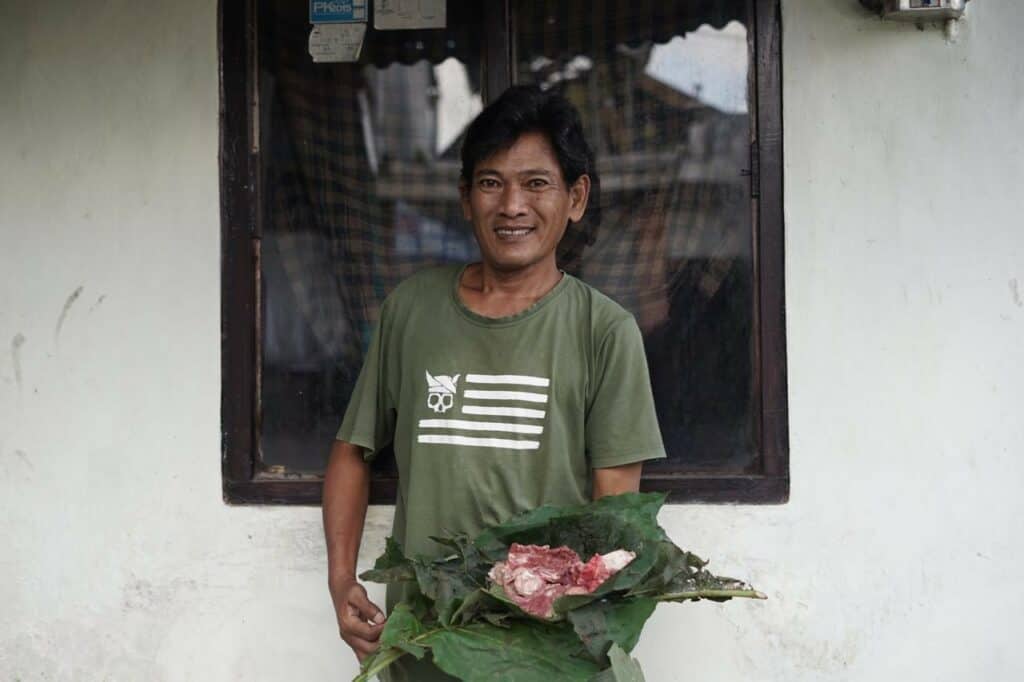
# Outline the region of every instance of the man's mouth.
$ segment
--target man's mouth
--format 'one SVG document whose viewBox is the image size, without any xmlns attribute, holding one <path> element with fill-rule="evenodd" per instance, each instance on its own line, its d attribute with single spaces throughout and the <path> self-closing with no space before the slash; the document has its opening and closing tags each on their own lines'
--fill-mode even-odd
<svg viewBox="0 0 1024 682">
<path fill-rule="evenodd" d="M 535 231 L 535 228 L 526 226 L 507 226 L 495 228 L 494 232 L 499 239 L 504 240 L 516 240 L 525 238 Z"/>
</svg>

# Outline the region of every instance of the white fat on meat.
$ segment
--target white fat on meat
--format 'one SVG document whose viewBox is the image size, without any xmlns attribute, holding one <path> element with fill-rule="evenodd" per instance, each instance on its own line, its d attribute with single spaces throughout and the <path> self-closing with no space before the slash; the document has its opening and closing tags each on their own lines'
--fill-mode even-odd
<svg viewBox="0 0 1024 682">
<path fill-rule="evenodd" d="M 516 592 L 524 596 L 531 596 L 545 587 L 549 583 L 539 575 L 527 568 L 523 568 L 515 571 L 513 583 Z"/>
<path fill-rule="evenodd" d="M 602 561 L 607 569 L 613 573 L 620 571 L 633 561 L 636 557 L 636 553 L 626 550 L 620 549 L 601 555 Z"/>
</svg>

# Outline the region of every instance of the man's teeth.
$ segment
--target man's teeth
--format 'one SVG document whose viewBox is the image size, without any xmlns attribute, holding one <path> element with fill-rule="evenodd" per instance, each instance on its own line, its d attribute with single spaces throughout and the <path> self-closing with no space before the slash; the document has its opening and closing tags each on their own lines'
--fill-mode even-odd
<svg viewBox="0 0 1024 682">
<path fill-rule="evenodd" d="M 530 232 L 532 228 L 498 228 L 496 231 L 498 235 L 503 237 L 510 236 L 515 237 L 520 236 L 524 236 Z"/>
</svg>

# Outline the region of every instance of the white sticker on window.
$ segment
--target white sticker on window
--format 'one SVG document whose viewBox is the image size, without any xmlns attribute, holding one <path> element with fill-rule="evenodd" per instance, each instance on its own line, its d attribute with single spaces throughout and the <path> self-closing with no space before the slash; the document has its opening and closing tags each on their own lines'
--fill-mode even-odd
<svg viewBox="0 0 1024 682">
<path fill-rule="evenodd" d="M 374 0 L 374 29 L 383 30 L 416 29 L 442 28 L 446 27 L 446 0 Z"/>
<path fill-rule="evenodd" d="M 309 50 L 314 62 L 320 63 L 333 62 L 353 62 L 358 61 L 366 31 L 367 23 L 339 23 L 335 24 L 318 24 L 314 25 L 309 37 Z"/>
</svg>

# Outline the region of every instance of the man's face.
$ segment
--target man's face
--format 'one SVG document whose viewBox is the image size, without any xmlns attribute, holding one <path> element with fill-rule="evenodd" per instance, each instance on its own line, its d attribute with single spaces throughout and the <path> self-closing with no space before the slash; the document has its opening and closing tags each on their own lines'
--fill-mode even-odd
<svg viewBox="0 0 1024 682">
<path fill-rule="evenodd" d="M 469 184 L 461 187 L 463 212 L 466 219 L 472 221 L 484 263 L 498 271 L 515 272 L 550 260 L 554 264 L 555 250 L 570 220 L 577 223 L 583 216 L 589 191 L 589 176 L 581 176 L 571 187 L 567 186 L 552 147 L 543 134 L 532 132 L 521 135 L 509 149 L 497 152 L 477 163 Z"/>
</svg>

